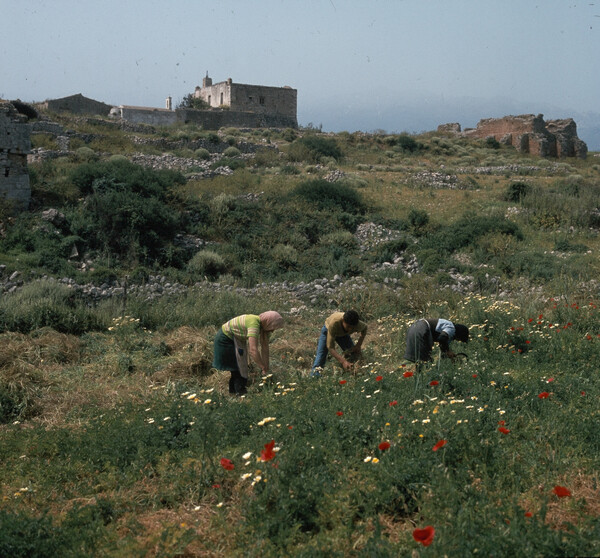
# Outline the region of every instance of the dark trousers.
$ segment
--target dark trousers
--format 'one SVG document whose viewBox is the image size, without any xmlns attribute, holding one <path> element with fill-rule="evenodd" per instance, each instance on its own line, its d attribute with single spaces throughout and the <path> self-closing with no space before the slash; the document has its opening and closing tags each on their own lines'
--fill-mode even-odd
<svg viewBox="0 0 600 558">
<path fill-rule="evenodd" d="M 239 370 L 231 370 L 231 376 L 229 382 L 229 394 L 243 395 L 247 393 L 247 388 L 246 390 L 247 383 L 247 379 L 241 376 Z"/>
</svg>

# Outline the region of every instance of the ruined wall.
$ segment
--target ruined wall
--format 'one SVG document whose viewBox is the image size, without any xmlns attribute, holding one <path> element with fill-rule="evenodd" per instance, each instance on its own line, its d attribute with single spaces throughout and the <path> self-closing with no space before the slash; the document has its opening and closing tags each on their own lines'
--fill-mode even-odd
<svg viewBox="0 0 600 558">
<path fill-rule="evenodd" d="M 16 111 L 12 104 L 0 101 L 0 198 L 7 201 L 15 210 L 22 210 L 28 208 L 31 196 L 29 177 L 27 169 L 27 154 L 31 151 L 30 132 L 30 126 L 27 122 L 27 118 Z"/>
<path fill-rule="evenodd" d="M 556 120 L 545 122 L 542 115 L 527 114 L 518 116 L 508 116 L 501 118 L 492 118 L 480 120 L 475 129 L 467 129 L 462 134 L 467 137 L 484 138 L 492 137 L 501 143 L 512 146 L 522 152 L 543 157 L 566 157 L 573 156 L 585 159 L 587 155 L 587 145 L 577 137 L 576 125 L 573 119 Z"/>
<path fill-rule="evenodd" d="M 75 114 L 94 114 L 107 116 L 112 107 L 107 104 L 87 98 L 80 94 L 75 94 L 64 98 L 49 100 L 38 104 L 39 107 L 53 112 L 69 112 Z"/>
<path fill-rule="evenodd" d="M 185 109 L 176 109 L 177 120 L 186 123 L 193 123 L 207 130 L 217 130 L 223 127 L 260 128 L 297 128 L 297 121 L 295 117 L 273 114 L 263 114 L 252 112 L 244 112 L 232 110 L 207 110 Z"/>
<path fill-rule="evenodd" d="M 113 107 L 110 112 L 110 116 L 118 118 L 139 124 L 147 124 L 157 126 L 164 126 L 173 124 L 177 121 L 177 117 L 175 111 L 164 109 L 145 107 L 120 106 L 118 107 Z"/>
</svg>

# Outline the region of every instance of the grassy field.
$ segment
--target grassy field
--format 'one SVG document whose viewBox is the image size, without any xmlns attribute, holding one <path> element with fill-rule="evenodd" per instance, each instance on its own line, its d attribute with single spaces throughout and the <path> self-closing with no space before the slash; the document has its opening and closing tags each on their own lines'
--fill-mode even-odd
<svg viewBox="0 0 600 558">
<path fill-rule="evenodd" d="M 3 217 L 0 263 L 6 266 L 3 278 L 18 270 L 28 281 L 0 298 L 0 435 L 1 455 L 0 556 L 24 556 L 587 556 L 600 554 L 599 419 L 598 209 L 600 205 L 600 166 L 592 153 L 587 160 L 547 161 L 461 139 L 428 134 L 412 138 L 417 146 L 395 136 L 361 134 L 315 135 L 340 147 L 340 157 L 310 151 L 293 132 L 221 130 L 231 144 L 252 140 L 273 150 L 247 159 L 231 176 L 175 181 L 141 174 L 130 190 L 149 191 L 182 220 L 176 222 L 182 231 L 210 242 L 211 257 L 180 253 L 170 244 L 146 244 L 134 229 L 125 247 L 107 234 L 92 244 L 103 194 L 119 179 L 113 167 L 102 167 L 101 182 L 85 182 L 104 160 L 138 150 L 129 133 L 106 128 L 89 144 L 95 155 L 80 152 L 33 167 L 33 207 L 27 216 Z M 218 327 L 233 315 L 278 309 L 286 324 L 272 336 L 270 375 L 253 372 L 247 396 L 238 399 L 227 394 L 228 373 L 211 370 L 213 339 Z M 438 359 L 423 369 L 401 366 L 406 330 L 414 318 L 443 317 L 470 325 L 471 341 L 463 347 L 469 358 L 455 363 Z M 347 374 L 331 359 L 319 380 L 309 376 L 320 328 L 331 311 L 355 307 L 369 326 L 362 357 Z M 187 287 L 185 292 L 149 299 L 134 294 L 90 303 L 48 276 L 99 283 L 127 277 L 132 285 L 158 273 Z M 271 287 L 274 282 L 308 282 L 337 274 L 345 281 L 335 292 L 307 296 Z M 360 223 L 376 223 L 401 236 L 364 248 L 353 236 Z M 56 233 L 40 227 L 40 212 L 58 206 L 68 222 Z M 144 136 L 199 139 L 208 133 L 184 128 Z M 419 262 L 416 274 L 391 265 L 398 254 Z M 92 263 L 85 268 L 67 254 L 74 242 Z M 232 288 L 208 291 L 198 274 Z M 456 274 L 469 277 L 469 288 L 456 288 Z M 344 173 L 340 182 L 321 180 L 334 170 Z M 85 122 L 79 131 L 98 134 L 98 126 Z M 241 199 L 248 193 L 258 194 L 258 202 Z"/>
</svg>

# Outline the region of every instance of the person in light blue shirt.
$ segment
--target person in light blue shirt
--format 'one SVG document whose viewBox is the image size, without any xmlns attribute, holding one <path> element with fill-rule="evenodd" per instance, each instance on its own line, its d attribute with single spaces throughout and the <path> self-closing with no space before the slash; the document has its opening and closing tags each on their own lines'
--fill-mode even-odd
<svg viewBox="0 0 600 558">
<path fill-rule="evenodd" d="M 407 361 L 414 363 L 421 362 L 427 362 L 432 360 L 432 350 L 434 343 L 438 342 L 443 357 L 454 359 L 456 355 L 450 348 L 450 343 L 455 340 L 467 343 L 469 339 L 469 331 L 468 327 L 462 324 L 454 323 L 449 320 L 440 318 L 438 319 L 421 319 L 411 325 L 408 330 L 406 338 L 406 349 L 404 357 Z"/>
</svg>

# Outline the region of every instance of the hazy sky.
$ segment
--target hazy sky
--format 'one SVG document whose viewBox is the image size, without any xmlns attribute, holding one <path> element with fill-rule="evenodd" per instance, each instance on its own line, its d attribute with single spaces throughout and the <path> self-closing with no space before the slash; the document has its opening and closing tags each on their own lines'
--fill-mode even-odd
<svg viewBox="0 0 600 558">
<path fill-rule="evenodd" d="M 209 74 L 215 83 L 230 78 L 235 82 L 275 86 L 290 85 L 298 90 L 298 123 L 322 124 L 324 130 L 353 130 L 424 131 L 448 121 L 472 127 L 481 118 L 510 114 L 541 113 L 550 119 L 593 113 L 600 117 L 600 1 L 540 0 L 69 0 L 0 0 L 3 25 L 0 34 L 0 98 L 38 101 L 80 93 L 105 103 L 165 107 L 165 98 L 172 95 L 175 105 Z"/>
</svg>

